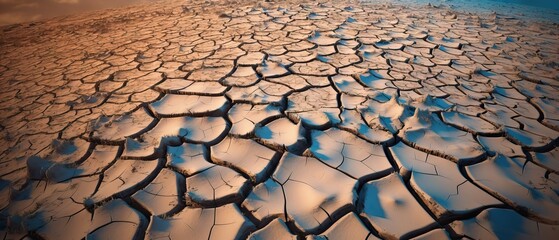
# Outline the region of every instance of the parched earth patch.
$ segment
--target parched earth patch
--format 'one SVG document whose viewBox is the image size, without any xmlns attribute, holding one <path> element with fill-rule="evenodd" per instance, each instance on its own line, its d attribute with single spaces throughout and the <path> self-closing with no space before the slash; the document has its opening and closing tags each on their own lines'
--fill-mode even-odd
<svg viewBox="0 0 559 240">
<path fill-rule="evenodd" d="M 405 6 L 347 1 L 315 2 L 270 1 L 260 2 L 208 1 L 201 3 L 169 1 L 0 28 L 0 239 L 162 238 L 213 239 L 393 239 L 402 238 L 449 239 L 463 238 L 484 239 L 552 239 L 559 236 L 559 32 L 557 25 L 519 20 L 499 15 L 473 15 L 433 6 Z"/>
</svg>

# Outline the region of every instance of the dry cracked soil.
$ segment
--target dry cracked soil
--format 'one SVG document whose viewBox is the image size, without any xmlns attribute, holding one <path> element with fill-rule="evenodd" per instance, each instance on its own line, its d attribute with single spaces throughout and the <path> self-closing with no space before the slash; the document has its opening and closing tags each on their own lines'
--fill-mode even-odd
<svg viewBox="0 0 559 240">
<path fill-rule="evenodd" d="M 557 24 L 521 20 L 495 14 L 460 13 L 438 6 L 346 1 L 315 2 L 273 1 L 221 1 L 167 1 L 1 27 L 0 39 L 0 239 L 403 239 L 555 239 L 559 234 L 559 30 Z"/>
</svg>

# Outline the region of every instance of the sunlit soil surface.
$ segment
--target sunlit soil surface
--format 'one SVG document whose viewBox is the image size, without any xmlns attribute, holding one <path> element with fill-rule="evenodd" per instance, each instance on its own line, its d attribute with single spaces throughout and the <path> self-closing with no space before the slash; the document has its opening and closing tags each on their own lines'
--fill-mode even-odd
<svg viewBox="0 0 559 240">
<path fill-rule="evenodd" d="M 42 20 L 58 16 L 62 17 L 74 14 L 95 10 L 101 10 L 142 3 L 155 2 L 154 0 L 0 0 L 0 26 L 12 24 L 17 24 L 32 21 Z"/>
<path fill-rule="evenodd" d="M 557 25 L 519 20 L 499 15 L 473 15 L 425 5 L 409 7 L 394 5 L 336 1 L 332 3 L 258 2 L 213 2 L 196 3 L 169 1 L 0 28 L 0 239 L 164 238 L 175 239 L 288 239 L 297 237 L 339 239 L 413 238 L 442 239 L 466 237 L 477 239 L 551 239 L 559 235 L 559 41 Z"/>
</svg>

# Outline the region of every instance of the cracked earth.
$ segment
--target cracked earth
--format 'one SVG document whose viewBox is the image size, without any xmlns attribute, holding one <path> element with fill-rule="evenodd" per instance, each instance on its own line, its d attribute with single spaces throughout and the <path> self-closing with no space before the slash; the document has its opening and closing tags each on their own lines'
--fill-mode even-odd
<svg viewBox="0 0 559 240">
<path fill-rule="evenodd" d="M 532 22 L 496 15 L 473 15 L 433 6 L 401 6 L 388 4 L 336 1 L 328 3 L 279 1 L 275 2 L 207 2 L 174 1 L 52 19 L 42 22 L 1 27 L 0 41 L 0 239 L 160 239 L 387 239 L 410 238 L 431 239 L 553 239 L 559 235 L 559 31 L 556 24 Z"/>
</svg>

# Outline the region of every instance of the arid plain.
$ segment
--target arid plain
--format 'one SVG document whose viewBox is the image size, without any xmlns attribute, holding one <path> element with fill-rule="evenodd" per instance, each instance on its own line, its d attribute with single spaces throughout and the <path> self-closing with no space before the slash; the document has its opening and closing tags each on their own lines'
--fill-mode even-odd
<svg viewBox="0 0 559 240">
<path fill-rule="evenodd" d="M 162 1 L 0 27 L 0 239 L 409 239 L 555 239 L 559 233 L 559 25 L 518 19 L 501 15 L 456 12 L 442 6 L 346 1 L 220 1 Z"/>
</svg>

